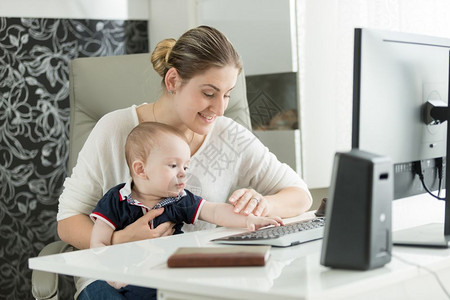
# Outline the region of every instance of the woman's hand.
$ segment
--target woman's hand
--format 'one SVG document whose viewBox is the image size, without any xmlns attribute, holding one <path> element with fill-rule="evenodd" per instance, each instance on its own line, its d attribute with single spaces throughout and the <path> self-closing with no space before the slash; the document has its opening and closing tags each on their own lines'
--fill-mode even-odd
<svg viewBox="0 0 450 300">
<path fill-rule="evenodd" d="M 164 207 L 159 209 L 153 209 L 137 220 L 122 230 L 114 232 L 113 237 L 112 243 L 115 244 L 127 242 L 136 241 L 155 238 L 159 237 L 172 235 L 175 231 L 173 222 L 166 222 L 161 224 L 155 228 L 151 230 L 149 223 L 155 218 L 163 213 Z"/>
<path fill-rule="evenodd" d="M 269 201 L 263 196 L 252 189 L 243 188 L 233 192 L 228 201 L 234 206 L 234 212 L 239 213 L 245 215 L 253 214 L 256 216 L 265 216 L 269 215 L 270 209 L 269 205 Z"/>
</svg>

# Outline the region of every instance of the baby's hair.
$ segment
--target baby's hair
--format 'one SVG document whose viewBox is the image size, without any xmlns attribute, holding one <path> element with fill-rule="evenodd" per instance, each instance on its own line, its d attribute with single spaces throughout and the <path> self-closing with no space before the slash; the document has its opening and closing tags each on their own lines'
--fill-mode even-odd
<svg viewBox="0 0 450 300">
<path fill-rule="evenodd" d="M 199 26 L 184 33 L 178 40 L 172 39 L 166 39 L 159 42 L 155 48 L 151 56 L 151 61 L 156 72 L 164 79 L 167 72 L 170 68 L 174 67 L 182 79 L 186 81 L 212 67 L 224 67 L 228 65 L 234 65 L 241 73 L 242 65 L 239 55 L 229 40 L 221 32 L 214 28 L 207 26 Z"/>
<path fill-rule="evenodd" d="M 125 154 L 130 173 L 132 176 L 132 166 L 134 161 L 140 160 L 145 163 L 151 151 L 157 144 L 162 142 L 165 135 L 174 135 L 179 137 L 188 144 L 188 142 L 184 134 L 176 128 L 166 124 L 155 122 L 142 122 L 132 129 L 127 138 L 125 146 Z"/>
</svg>

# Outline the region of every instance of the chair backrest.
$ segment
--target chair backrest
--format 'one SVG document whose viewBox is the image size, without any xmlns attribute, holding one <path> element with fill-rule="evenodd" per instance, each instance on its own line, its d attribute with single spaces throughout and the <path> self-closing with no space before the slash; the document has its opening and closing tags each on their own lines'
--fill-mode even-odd
<svg viewBox="0 0 450 300">
<path fill-rule="evenodd" d="M 91 131 L 99 119 L 107 113 L 117 109 L 128 107 L 134 104 L 149 103 L 156 101 L 161 95 L 162 91 L 161 83 L 162 78 L 154 71 L 150 61 L 150 53 L 115 56 L 82 58 L 74 59 L 70 65 L 70 138 L 68 171 L 69 175 L 77 160 L 78 154 Z M 236 85 L 231 94 L 229 105 L 224 115 L 230 117 L 247 128 L 251 128 L 246 92 L 246 88 L 244 72 L 240 73 Z"/>
</svg>

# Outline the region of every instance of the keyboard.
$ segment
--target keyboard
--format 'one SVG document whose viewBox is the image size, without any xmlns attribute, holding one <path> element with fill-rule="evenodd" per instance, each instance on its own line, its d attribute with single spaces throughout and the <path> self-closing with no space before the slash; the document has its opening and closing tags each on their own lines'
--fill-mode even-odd
<svg viewBox="0 0 450 300">
<path fill-rule="evenodd" d="M 243 244 L 264 245 L 268 245 L 280 247 L 286 247 L 296 245 L 310 241 L 317 240 L 323 238 L 325 221 L 325 217 L 315 217 L 317 218 L 287 224 L 283 226 L 263 228 L 255 231 L 250 231 L 238 234 L 230 235 L 224 237 L 211 240 L 213 242 L 225 244 Z"/>
</svg>

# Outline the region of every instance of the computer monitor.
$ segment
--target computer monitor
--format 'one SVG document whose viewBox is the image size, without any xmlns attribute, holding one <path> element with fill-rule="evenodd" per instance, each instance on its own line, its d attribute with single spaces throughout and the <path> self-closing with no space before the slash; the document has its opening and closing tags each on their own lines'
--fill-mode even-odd
<svg viewBox="0 0 450 300">
<path fill-rule="evenodd" d="M 393 163 L 394 172 L 394 200 L 429 191 L 435 197 L 444 200 L 448 197 L 439 191 L 444 188 L 450 190 L 450 180 L 446 181 L 450 173 L 445 157 L 449 157 L 450 150 L 447 126 L 449 118 L 448 112 L 450 39 L 413 34 L 361 28 L 355 29 L 354 56 L 352 147 L 390 157 Z M 444 226 L 440 224 L 432 224 L 393 233 L 393 244 L 405 245 L 447 247 L 450 236 L 450 201 L 446 201 Z"/>
</svg>

